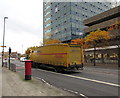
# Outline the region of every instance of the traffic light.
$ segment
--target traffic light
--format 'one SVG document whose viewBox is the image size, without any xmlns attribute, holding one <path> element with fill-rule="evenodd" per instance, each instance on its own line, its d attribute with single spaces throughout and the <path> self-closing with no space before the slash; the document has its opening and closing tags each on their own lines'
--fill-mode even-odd
<svg viewBox="0 0 120 98">
<path fill-rule="evenodd" d="M 11 54 L 11 48 L 9 46 L 9 54 Z"/>
<path fill-rule="evenodd" d="M 9 47 L 9 71 L 10 69 L 10 57 L 11 51 L 11 47 Z"/>
</svg>

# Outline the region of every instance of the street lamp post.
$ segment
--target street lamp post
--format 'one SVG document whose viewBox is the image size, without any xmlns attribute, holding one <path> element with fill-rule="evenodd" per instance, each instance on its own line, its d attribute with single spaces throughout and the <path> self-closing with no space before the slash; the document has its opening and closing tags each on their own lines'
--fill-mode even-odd
<svg viewBox="0 0 120 98">
<path fill-rule="evenodd" d="M 4 49 L 5 45 L 4 47 L 5 34 L 5 19 L 8 19 L 8 17 L 4 17 L 4 22 L 3 35 L 3 44 L 2 48 L 3 46 L 2 55 L 2 68 L 4 65 L 3 61 L 4 57 Z"/>
</svg>

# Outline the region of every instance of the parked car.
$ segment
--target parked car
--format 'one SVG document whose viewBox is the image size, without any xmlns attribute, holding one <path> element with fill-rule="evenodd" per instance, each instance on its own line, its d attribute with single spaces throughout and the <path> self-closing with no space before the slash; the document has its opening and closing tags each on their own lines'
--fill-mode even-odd
<svg viewBox="0 0 120 98">
<path fill-rule="evenodd" d="M 26 59 L 27 61 L 26 57 L 21 57 L 20 60 L 20 62 L 24 62 Z"/>
</svg>

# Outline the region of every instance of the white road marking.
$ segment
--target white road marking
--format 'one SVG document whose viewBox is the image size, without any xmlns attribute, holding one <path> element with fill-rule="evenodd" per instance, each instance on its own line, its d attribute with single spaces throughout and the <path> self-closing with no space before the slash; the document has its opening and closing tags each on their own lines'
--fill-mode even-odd
<svg viewBox="0 0 120 98">
<path fill-rule="evenodd" d="M 45 83 L 47 82 L 43 79 L 41 80 Z"/>
<path fill-rule="evenodd" d="M 73 92 L 77 94 L 79 93 L 77 92 Z"/>
<path fill-rule="evenodd" d="M 34 77 L 42 81 L 46 84 L 52 87 L 52 85 L 47 82 L 43 79 L 38 77 Z"/>
<path fill-rule="evenodd" d="M 89 98 L 83 94 L 80 94 L 80 96 L 82 96 L 86 98 Z"/>
<path fill-rule="evenodd" d="M 66 90 L 73 93 L 75 92 L 71 90 L 70 90 Z"/>
<path fill-rule="evenodd" d="M 101 81 L 87 78 L 75 76 L 64 74 L 53 72 L 40 69 L 34 69 L 36 70 L 40 70 L 45 72 L 49 72 L 52 73 L 66 76 L 79 79 L 90 81 L 94 82 L 108 85 L 118 87 L 120 87 L 120 85 L 112 83 Z"/>
<path fill-rule="evenodd" d="M 43 79 L 38 77 L 35 77 L 35 78 L 40 80 L 47 84 L 48 85 L 52 87 L 54 87 L 52 85 L 47 82 Z M 63 89 L 63 90 L 77 94 L 79 93 L 71 90 Z M 79 95 L 84 97 L 85 98 L 89 98 L 83 94 L 80 93 Z M 62 89 L 62 88 L 61 87 L 61 89 Z"/>
<path fill-rule="evenodd" d="M 101 81 L 92 79 L 81 77 L 74 76 L 70 75 L 64 75 L 67 76 L 80 79 L 90 81 L 99 83 L 106 84 L 112 86 L 120 87 L 120 85 L 112 83 L 106 82 Z"/>
<path fill-rule="evenodd" d="M 70 90 L 64 89 L 62 90 L 66 91 L 77 94 L 78 96 L 78 94 L 83 97 L 85 98 L 89 98 L 83 94 Z"/>
</svg>

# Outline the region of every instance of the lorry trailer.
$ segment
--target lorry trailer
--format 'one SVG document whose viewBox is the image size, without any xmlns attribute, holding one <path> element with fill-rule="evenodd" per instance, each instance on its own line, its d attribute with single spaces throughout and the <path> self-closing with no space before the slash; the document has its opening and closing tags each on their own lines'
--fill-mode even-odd
<svg viewBox="0 0 120 98">
<path fill-rule="evenodd" d="M 83 69 L 84 58 L 83 55 L 83 50 L 82 46 L 78 45 L 61 44 L 54 44 L 52 45 L 47 45 L 36 48 L 34 52 L 30 54 L 30 60 L 34 61 L 33 62 L 33 67 L 45 66 L 47 65 L 49 67 L 53 67 L 58 71 L 65 70 L 63 71 L 72 70 L 78 70 Z"/>
</svg>

